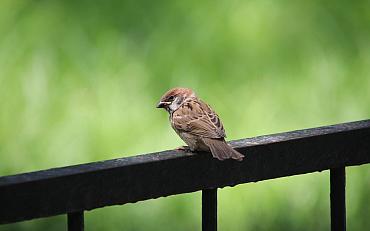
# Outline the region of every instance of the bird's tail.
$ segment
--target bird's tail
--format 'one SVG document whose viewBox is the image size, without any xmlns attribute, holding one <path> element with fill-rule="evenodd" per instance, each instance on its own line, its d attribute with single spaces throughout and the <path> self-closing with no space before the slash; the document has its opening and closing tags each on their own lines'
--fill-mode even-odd
<svg viewBox="0 0 370 231">
<path fill-rule="evenodd" d="M 203 142 L 209 147 L 213 156 L 214 157 L 220 160 L 223 160 L 231 158 L 240 161 L 242 161 L 244 157 L 244 155 L 243 155 L 228 145 L 224 139 L 203 138 Z"/>
</svg>

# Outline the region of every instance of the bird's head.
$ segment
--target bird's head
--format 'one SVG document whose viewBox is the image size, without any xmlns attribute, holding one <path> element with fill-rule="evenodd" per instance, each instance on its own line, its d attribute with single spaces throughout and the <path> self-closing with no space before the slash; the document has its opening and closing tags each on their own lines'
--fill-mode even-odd
<svg viewBox="0 0 370 231">
<path fill-rule="evenodd" d="M 197 96 L 195 94 L 191 89 L 187 88 L 182 88 L 178 87 L 180 88 L 174 88 L 165 93 L 161 98 L 158 104 L 157 103 L 157 108 L 163 108 L 166 110 L 170 113 L 171 113 L 177 110 L 184 101 L 189 98 L 193 98 Z"/>
</svg>

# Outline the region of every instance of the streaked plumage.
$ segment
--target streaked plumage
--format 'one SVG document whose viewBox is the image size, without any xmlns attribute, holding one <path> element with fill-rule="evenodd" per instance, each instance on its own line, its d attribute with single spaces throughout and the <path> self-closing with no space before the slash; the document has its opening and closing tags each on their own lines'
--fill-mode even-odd
<svg viewBox="0 0 370 231">
<path fill-rule="evenodd" d="M 218 116 L 212 109 L 211 107 L 199 99 L 191 89 L 185 88 L 174 88 L 167 92 L 161 99 L 157 107 L 164 108 L 169 112 L 171 125 L 176 132 L 187 144 L 192 151 L 210 151 L 215 158 L 222 160 L 231 158 L 241 161 L 244 156 L 229 146 L 224 139 L 226 136 L 223 125 Z"/>
</svg>

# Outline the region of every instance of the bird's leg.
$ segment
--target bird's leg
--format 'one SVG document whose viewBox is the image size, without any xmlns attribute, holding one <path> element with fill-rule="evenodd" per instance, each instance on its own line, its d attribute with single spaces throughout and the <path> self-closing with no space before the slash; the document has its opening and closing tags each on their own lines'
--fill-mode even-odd
<svg viewBox="0 0 370 231">
<path fill-rule="evenodd" d="M 181 146 L 175 149 L 176 150 L 178 151 L 191 152 L 191 150 L 189 146 Z"/>
</svg>

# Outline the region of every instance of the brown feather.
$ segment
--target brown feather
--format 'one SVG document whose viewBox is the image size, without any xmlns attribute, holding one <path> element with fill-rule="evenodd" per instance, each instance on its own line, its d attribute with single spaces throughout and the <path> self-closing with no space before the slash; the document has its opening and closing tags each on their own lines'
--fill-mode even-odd
<svg viewBox="0 0 370 231">
<path fill-rule="evenodd" d="M 231 158 L 240 161 L 242 161 L 244 157 L 244 155 L 243 155 L 231 147 L 226 143 L 224 139 L 218 139 L 202 138 L 203 142 L 209 147 L 213 156 L 214 157 L 220 159 L 218 160 L 222 160 Z"/>
<path fill-rule="evenodd" d="M 217 115 L 208 105 L 203 102 L 199 100 L 192 99 L 183 103 L 178 110 L 175 111 L 172 115 L 172 124 L 173 128 L 199 136 L 203 137 L 214 138 L 222 138 L 226 137 L 225 131 L 221 122 Z M 188 104 L 193 106 L 189 107 Z M 217 119 L 211 119 L 215 117 Z M 190 107 L 193 109 L 191 111 Z"/>
</svg>

